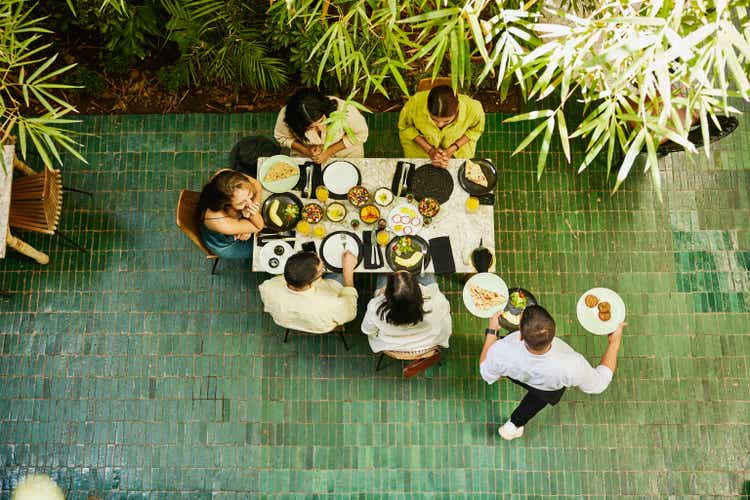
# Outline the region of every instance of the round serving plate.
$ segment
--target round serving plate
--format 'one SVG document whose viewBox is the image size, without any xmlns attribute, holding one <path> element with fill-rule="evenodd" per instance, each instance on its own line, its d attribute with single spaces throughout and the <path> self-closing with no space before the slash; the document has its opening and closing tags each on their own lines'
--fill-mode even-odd
<svg viewBox="0 0 750 500">
<path fill-rule="evenodd" d="M 360 184 L 361 180 L 361 174 L 358 168 L 353 164 L 347 161 L 337 160 L 326 165 L 323 171 L 323 184 L 328 189 L 330 198 L 335 199 L 346 199 L 349 189 Z"/>
<path fill-rule="evenodd" d="M 258 180 L 265 189 L 273 193 L 283 193 L 292 190 L 299 180 L 300 176 L 299 166 L 296 161 L 289 157 L 284 155 L 275 155 L 264 160 L 258 169 Z M 267 182 L 263 180 L 267 174 L 271 167 L 282 162 L 296 167 L 296 174 L 290 177 L 276 181 Z"/>
<path fill-rule="evenodd" d="M 319 255 L 328 269 L 334 272 L 342 272 L 342 257 L 344 250 L 344 242 L 346 245 L 346 249 L 352 252 L 357 257 L 357 262 L 355 268 L 359 266 L 362 261 L 364 254 L 362 241 L 356 234 L 348 231 L 336 231 L 331 233 L 322 241 L 319 251 Z"/>
<path fill-rule="evenodd" d="M 577 303 L 576 308 L 577 317 L 581 325 L 589 332 L 598 335 L 607 335 L 615 331 L 618 326 L 625 318 L 626 312 L 626 308 L 623 300 L 617 293 L 610 289 L 601 287 L 595 287 L 582 294 Z M 585 302 L 586 295 L 592 295 L 596 296 L 599 302 L 608 302 L 610 305 L 611 316 L 609 320 L 603 322 L 599 317 L 599 311 L 598 306 L 588 307 Z"/>
</svg>

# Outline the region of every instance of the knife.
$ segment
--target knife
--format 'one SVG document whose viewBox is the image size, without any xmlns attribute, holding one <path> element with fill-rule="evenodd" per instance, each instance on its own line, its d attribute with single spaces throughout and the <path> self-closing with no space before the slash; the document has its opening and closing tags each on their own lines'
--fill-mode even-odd
<svg viewBox="0 0 750 500">
<path fill-rule="evenodd" d="M 401 175 L 399 181 L 398 188 L 397 192 L 395 196 L 398 197 L 402 194 L 401 193 L 403 187 L 404 175 L 406 171 L 407 165 L 406 163 L 402 163 L 402 170 Z"/>
<path fill-rule="evenodd" d="M 309 164 L 307 169 L 306 172 L 307 177 L 306 180 L 306 188 L 307 192 L 306 197 L 304 193 L 303 192 L 303 197 L 307 198 L 311 198 L 312 196 L 311 189 L 312 191 L 312 178 L 314 171 L 314 165 L 310 164 Z"/>
</svg>

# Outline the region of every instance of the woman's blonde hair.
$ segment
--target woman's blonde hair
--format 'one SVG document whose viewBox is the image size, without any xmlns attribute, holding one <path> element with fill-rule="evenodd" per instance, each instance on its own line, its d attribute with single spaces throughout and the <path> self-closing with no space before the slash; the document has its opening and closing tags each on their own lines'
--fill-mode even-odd
<svg viewBox="0 0 750 500">
<path fill-rule="evenodd" d="M 248 189 L 251 193 L 255 194 L 254 187 L 247 176 L 239 172 L 227 168 L 216 173 L 204 187 L 201 192 L 198 204 L 198 212 L 201 218 L 207 209 L 214 211 L 222 211 L 230 213 L 234 212 L 231 202 L 235 191 L 239 189 Z"/>
</svg>

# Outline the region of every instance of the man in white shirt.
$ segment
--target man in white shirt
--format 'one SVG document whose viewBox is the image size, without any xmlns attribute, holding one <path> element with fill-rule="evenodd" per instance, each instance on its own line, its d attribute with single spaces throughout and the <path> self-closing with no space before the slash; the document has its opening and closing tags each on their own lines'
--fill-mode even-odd
<svg viewBox="0 0 750 500">
<path fill-rule="evenodd" d="M 351 321 L 356 317 L 358 294 L 353 282 L 353 270 L 356 264 L 356 257 L 349 251 L 345 251 L 342 257 L 342 266 L 343 276 L 340 283 L 337 279 L 327 279 L 323 277 L 325 269 L 323 261 L 313 252 L 300 252 L 290 257 L 285 266 L 284 274 L 267 280 L 260 285 L 259 289 L 265 312 L 270 313 L 275 323 L 285 328 L 312 333 L 326 333 L 331 331 L 337 326 Z"/>
<path fill-rule="evenodd" d="M 528 306 L 523 313 L 519 330 L 499 339 L 499 313 L 490 318 L 488 327 L 485 331 L 485 341 L 480 357 L 480 372 L 483 379 L 490 385 L 504 375 L 517 384 L 529 391 L 506 423 L 498 429 L 499 435 L 508 441 L 523 436 L 524 425 L 548 404 L 553 405 L 558 403 L 567 387 L 577 387 L 588 394 L 599 394 L 608 387 L 616 368 L 617 356 L 625 323 L 621 323 L 608 338 L 608 346 L 597 367 L 593 368 L 584 357 L 562 340 L 555 337 L 555 322 L 545 309 L 539 306 Z"/>
</svg>

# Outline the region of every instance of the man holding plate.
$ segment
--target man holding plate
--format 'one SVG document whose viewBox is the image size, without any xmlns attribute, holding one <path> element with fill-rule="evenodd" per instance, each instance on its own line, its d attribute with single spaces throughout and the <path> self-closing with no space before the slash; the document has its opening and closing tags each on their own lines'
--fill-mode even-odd
<svg viewBox="0 0 750 500">
<path fill-rule="evenodd" d="M 502 337 L 498 336 L 500 311 L 490 318 L 488 327 L 485 331 L 485 341 L 480 357 L 480 374 L 489 385 L 505 376 L 528 391 L 507 422 L 497 430 L 502 439 L 511 440 L 522 436 L 525 424 L 547 405 L 554 405 L 558 403 L 567 387 L 577 387 L 587 394 L 599 394 L 609 386 L 615 370 L 623 329 L 626 323 L 620 323 L 616 330 L 608 336 L 608 345 L 597 368 L 593 368 L 583 356 L 574 350 L 564 341 L 555 337 L 555 323 L 550 314 L 541 306 L 533 305 L 526 308 L 522 315 L 519 330 Z"/>
</svg>

